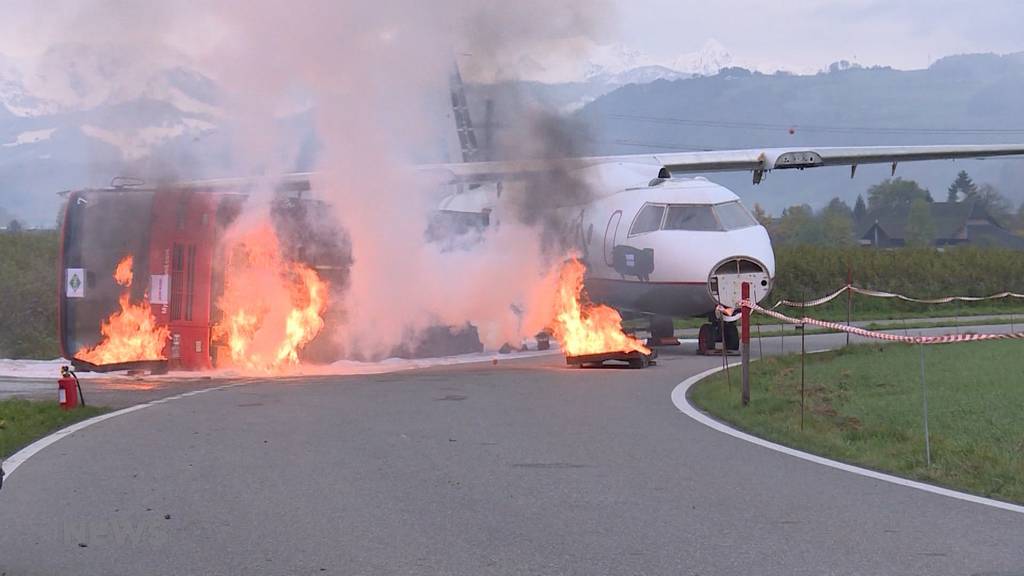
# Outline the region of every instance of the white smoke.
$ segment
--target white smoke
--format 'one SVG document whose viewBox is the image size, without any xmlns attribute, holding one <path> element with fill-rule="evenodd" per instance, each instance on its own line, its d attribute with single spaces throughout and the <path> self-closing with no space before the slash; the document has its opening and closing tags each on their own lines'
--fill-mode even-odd
<svg viewBox="0 0 1024 576">
<path fill-rule="evenodd" d="M 417 173 L 413 167 L 438 149 L 438 114 L 444 114 L 452 59 L 458 56 L 467 77 L 503 77 L 502 69 L 540 42 L 569 47 L 565 58 L 581 58 L 576 40 L 602 31 L 603 24 L 610 21 L 611 7 L 605 2 L 544 0 L 499 1 L 445 0 L 422 2 L 411 0 L 308 0 L 296 2 L 210 0 L 174 6 L 171 14 L 160 13 L 167 28 L 146 12 L 149 2 L 97 1 L 79 12 L 93 38 L 111 37 L 107 19 L 128 5 L 145 14 L 143 32 L 134 31 L 119 47 L 142 60 L 159 52 L 153 45 L 173 43 L 191 24 L 200 64 L 226 90 L 229 133 L 237 135 L 232 151 L 239 173 L 269 177 L 289 171 L 301 144 L 282 132 L 277 118 L 298 99 L 312 105 L 318 149 L 314 193 L 332 204 L 351 241 L 354 260 L 345 297 L 346 323 L 337 335 L 349 352 L 372 356 L 385 353 L 421 328 L 436 324 L 476 324 L 486 345 L 495 346 L 543 327 L 535 312 L 523 327 L 510 308 L 535 301 L 538 283 L 550 269 L 552 255 L 544 253 L 538 227 L 506 220 L 498 227 L 488 229 L 474 250 L 444 252 L 423 238 L 427 220 L 437 203 L 439 184 Z M 525 130 L 529 138 L 546 136 Z"/>
</svg>

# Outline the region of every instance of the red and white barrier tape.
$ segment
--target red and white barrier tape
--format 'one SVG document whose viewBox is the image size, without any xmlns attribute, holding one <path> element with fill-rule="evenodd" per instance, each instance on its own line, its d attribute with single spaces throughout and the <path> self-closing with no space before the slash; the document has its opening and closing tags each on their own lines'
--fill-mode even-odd
<svg viewBox="0 0 1024 576">
<path fill-rule="evenodd" d="M 781 306 L 796 307 L 804 308 L 817 306 L 829 302 L 833 300 L 848 290 L 852 288 L 850 285 L 846 285 L 832 294 L 807 302 L 799 302 L 787 300 L 784 299 L 777 302 L 772 308 L 773 310 Z"/>
<path fill-rule="evenodd" d="M 833 300 L 848 290 L 866 296 L 891 299 L 895 298 L 903 301 L 926 304 L 943 304 L 956 301 L 973 302 L 1010 298 L 1024 299 L 1024 295 L 1008 291 L 984 297 L 954 296 L 932 299 L 915 298 L 895 293 L 868 289 L 850 285 L 846 285 L 830 295 L 806 302 L 799 302 L 782 299 L 772 306 L 771 310 L 784 306 L 799 308 L 815 307 Z"/>
<path fill-rule="evenodd" d="M 904 301 L 928 304 L 940 304 L 949 303 L 955 301 L 973 302 L 1009 298 L 1024 298 L 1024 295 L 1007 291 L 984 297 L 955 296 L 933 299 L 922 299 L 909 297 L 904 295 L 849 286 L 849 288 L 856 293 L 868 296 L 886 298 L 896 298 Z"/>
<path fill-rule="evenodd" d="M 914 337 L 871 331 L 861 328 L 840 323 L 824 321 L 806 317 L 797 319 L 772 310 L 765 309 L 750 301 L 743 301 L 740 306 L 747 306 L 752 310 L 766 315 L 787 323 L 804 325 L 808 324 L 864 337 L 882 340 L 918 344 L 937 344 L 961 342 L 991 340 L 1024 339 L 1024 333 L 986 334 L 958 334 L 935 336 L 920 336 Z"/>
</svg>

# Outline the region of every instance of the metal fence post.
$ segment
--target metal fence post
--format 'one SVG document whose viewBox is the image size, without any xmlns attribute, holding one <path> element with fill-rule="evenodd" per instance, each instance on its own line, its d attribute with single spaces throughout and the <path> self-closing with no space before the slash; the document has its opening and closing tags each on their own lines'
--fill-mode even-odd
<svg viewBox="0 0 1024 576">
<path fill-rule="evenodd" d="M 727 378 L 727 383 L 730 390 L 731 390 L 731 377 L 727 360 L 727 345 L 724 327 L 725 322 L 724 320 L 725 312 L 721 310 L 720 321 L 720 330 L 721 352 L 723 363 L 723 370 L 725 371 Z"/>
<path fill-rule="evenodd" d="M 763 346 L 760 328 L 760 317 L 757 324 L 756 324 L 758 340 L 759 344 L 759 359 L 763 358 Z"/>
<path fill-rule="evenodd" d="M 847 291 L 848 298 L 847 314 L 847 325 L 849 328 L 852 324 L 852 301 L 853 297 L 852 282 L 852 267 L 848 261 Z M 846 346 L 849 346 L 850 342 L 850 332 L 846 332 Z"/>
<path fill-rule="evenodd" d="M 928 416 L 927 392 L 925 374 L 924 343 L 922 339 L 919 341 L 920 359 L 920 368 L 922 392 L 923 421 L 923 425 L 926 453 L 926 463 L 929 468 L 931 465 L 930 440 L 929 431 Z"/>
<path fill-rule="evenodd" d="M 741 345 L 742 367 L 741 394 L 741 404 L 745 406 L 749 405 L 750 399 L 749 365 L 750 361 L 750 318 L 751 308 L 747 305 L 750 298 L 750 284 L 744 281 L 741 285 L 741 295 L 742 299 L 741 310 Z"/>
<path fill-rule="evenodd" d="M 801 409 L 800 426 L 801 432 L 804 428 L 805 396 L 805 324 L 801 324 L 799 328 L 801 332 L 801 381 L 800 385 L 801 401 Z"/>
<path fill-rule="evenodd" d="M 780 354 L 784 354 L 784 329 L 785 325 L 781 320 L 779 325 L 780 333 Z"/>
<path fill-rule="evenodd" d="M 959 335 L 960 333 L 960 300 L 956 300 L 956 306 L 955 310 L 956 318 L 956 334 Z"/>
</svg>

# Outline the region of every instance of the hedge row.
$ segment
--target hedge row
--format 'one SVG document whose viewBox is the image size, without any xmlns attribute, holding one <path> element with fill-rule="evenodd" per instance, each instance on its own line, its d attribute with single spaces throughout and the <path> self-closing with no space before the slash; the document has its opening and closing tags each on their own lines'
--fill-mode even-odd
<svg viewBox="0 0 1024 576">
<path fill-rule="evenodd" d="M 940 252 L 929 249 L 874 250 L 855 247 L 843 248 L 794 246 L 776 248 L 777 279 L 770 301 L 782 298 L 794 300 L 812 299 L 829 293 L 846 284 L 848 271 L 858 286 L 922 297 L 936 297 L 952 295 L 985 296 L 1004 291 L 1024 292 L 1024 251 L 983 248 L 956 248 Z M 58 233 L 52 231 L 0 234 L 0 358 L 55 358 L 59 353 L 56 338 L 56 310 Z M 856 311 L 900 312 L 935 311 L 939 308 L 857 296 Z M 1024 308 L 1024 301 L 1010 299 L 990 304 L 961 307 L 965 309 Z M 824 315 L 845 314 L 845 301 L 821 310 Z"/>
<path fill-rule="evenodd" d="M 855 247 L 845 248 L 805 246 L 777 247 L 776 254 L 777 278 L 771 301 L 783 298 L 793 300 L 811 299 L 830 293 L 846 284 L 849 273 L 856 286 L 903 294 L 914 297 L 931 298 L 957 295 L 966 296 L 986 296 L 1005 291 L 1024 293 L 1024 251 L 989 248 L 974 248 L 962 247 L 938 251 L 931 249 L 878 250 Z M 858 310 L 912 310 L 922 306 L 884 299 L 857 297 Z M 1024 308 L 1024 300 L 1005 299 L 993 305 Z"/>
</svg>

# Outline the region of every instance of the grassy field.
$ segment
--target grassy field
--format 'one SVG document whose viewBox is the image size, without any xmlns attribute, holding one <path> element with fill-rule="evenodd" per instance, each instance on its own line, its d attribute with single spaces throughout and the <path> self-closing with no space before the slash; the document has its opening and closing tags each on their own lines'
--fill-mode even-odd
<svg viewBox="0 0 1024 576">
<path fill-rule="evenodd" d="M 49 433 L 90 417 L 106 412 L 105 408 L 88 406 L 69 411 L 63 411 L 55 401 L 32 401 L 21 399 L 0 400 L 0 458 L 5 458 L 31 442 Z"/>
<path fill-rule="evenodd" d="M 769 358 L 751 364 L 751 406 L 740 407 L 737 371 L 733 371 L 731 390 L 723 373 L 699 383 L 691 392 L 694 403 L 711 414 L 752 434 L 834 459 L 1003 500 L 1024 503 L 1024 354 L 1024 344 L 1017 341 L 998 341 L 924 347 L 932 465 L 926 466 L 922 414 L 919 347 L 911 345 L 862 345 L 806 357 L 804 426 L 801 431 L 800 356 Z"/>
</svg>

